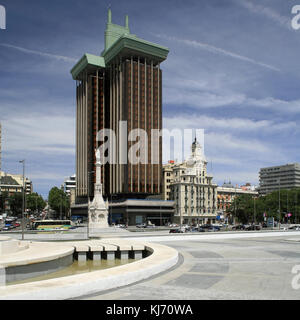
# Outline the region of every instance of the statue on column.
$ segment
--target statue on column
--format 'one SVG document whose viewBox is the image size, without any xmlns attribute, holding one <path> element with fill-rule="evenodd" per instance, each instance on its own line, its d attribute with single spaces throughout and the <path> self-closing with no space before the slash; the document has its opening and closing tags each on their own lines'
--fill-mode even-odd
<svg viewBox="0 0 300 320">
<path fill-rule="evenodd" d="M 94 196 L 93 200 L 89 206 L 89 227 L 92 231 L 96 231 L 96 229 L 109 228 L 108 221 L 108 210 L 107 205 L 104 201 L 102 194 L 101 172 L 101 168 L 100 151 L 99 149 L 95 150 L 96 162 L 96 181 L 94 185 Z"/>
</svg>

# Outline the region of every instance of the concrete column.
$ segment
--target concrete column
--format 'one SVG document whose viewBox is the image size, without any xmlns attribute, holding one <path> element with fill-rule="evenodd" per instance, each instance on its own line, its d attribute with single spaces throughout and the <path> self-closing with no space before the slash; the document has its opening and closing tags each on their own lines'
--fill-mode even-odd
<svg viewBox="0 0 300 320">
<path fill-rule="evenodd" d="M 110 127 L 108 128 L 113 129 L 113 125 L 112 110 L 112 66 L 110 69 Z M 110 159 L 109 169 L 110 173 L 109 181 L 110 185 L 110 192 L 112 195 L 112 167 L 111 160 L 113 159 Z M 110 150 L 112 150 L 112 140 L 110 143 Z"/>
<path fill-rule="evenodd" d="M 131 57 L 131 107 L 130 109 L 131 115 L 130 119 L 131 118 L 130 130 L 129 130 L 130 132 L 133 128 L 133 57 Z M 133 191 L 133 168 L 132 163 L 130 160 L 131 173 L 130 190 L 132 193 Z"/>
<path fill-rule="evenodd" d="M 142 251 L 140 250 L 135 250 L 134 253 L 134 259 L 138 260 L 142 259 Z"/>
<path fill-rule="evenodd" d="M 116 92 L 116 66 L 117 65 L 113 64 L 113 129 L 114 133 L 116 133 L 116 129 L 117 113 L 117 109 L 116 105 L 117 101 Z M 112 174 L 113 182 L 113 193 L 116 193 L 117 178 L 116 173 L 116 163 L 114 163 L 113 166 L 113 176 Z M 116 142 L 115 140 L 116 145 L 115 148 L 117 145 L 118 141 L 116 135 Z M 117 160 L 117 154 L 115 157 L 115 160 Z"/>
<path fill-rule="evenodd" d="M 99 130 L 99 72 L 97 68 L 96 75 L 96 136 Z M 98 148 L 98 143 L 96 140 L 96 148 Z"/>
<path fill-rule="evenodd" d="M 78 253 L 78 261 L 81 262 L 85 262 L 87 260 L 87 256 L 86 252 L 80 252 L 82 251 L 76 253 Z"/>
<path fill-rule="evenodd" d="M 106 259 L 109 260 L 115 260 L 115 251 L 106 251 Z"/>
<path fill-rule="evenodd" d="M 123 260 L 128 260 L 129 256 L 128 251 L 120 251 L 120 259 Z"/>
<path fill-rule="evenodd" d="M 153 116 L 154 98 L 153 93 L 154 85 L 153 68 L 153 61 L 151 61 L 151 128 L 153 128 Z M 153 164 L 151 160 L 151 190 L 152 194 L 154 192 L 153 179 Z M 151 140 L 151 153 L 152 151 L 153 142 L 151 138 Z"/>
<path fill-rule="evenodd" d="M 119 124 L 120 121 L 123 120 L 123 71 L 122 58 L 120 58 L 119 67 L 119 122 L 117 123 L 119 135 L 120 135 Z M 120 150 L 120 144 L 122 144 L 122 137 L 119 137 L 119 153 L 118 151 L 119 157 L 118 167 L 119 169 L 119 192 L 122 192 L 123 178 L 123 166 L 121 165 L 122 161 L 122 156 Z"/>
<path fill-rule="evenodd" d="M 93 260 L 96 261 L 101 261 L 101 251 L 94 251 L 93 254 Z"/>
<path fill-rule="evenodd" d="M 160 65 L 159 63 L 157 68 L 158 76 L 158 91 L 157 95 L 158 113 L 158 128 L 160 128 Z M 160 137 L 158 137 L 158 147 L 157 145 L 158 151 L 158 161 L 160 158 Z M 158 172 L 158 192 L 158 193 L 162 192 L 160 190 L 160 172 Z M 160 170 L 160 167 L 158 163 L 158 171 Z"/>
<path fill-rule="evenodd" d="M 78 176 L 77 164 L 78 162 L 78 131 L 79 133 L 78 122 L 79 118 L 78 117 L 78 80 L 76 80 L 76 162 L 75 166 L 76 180 Z M 75 191 L 76 197 L 78 191 L 76 187 Z M 76 185 L 78 185 L 78 182 L 76 182 Z"/>
<path fill-rule="evenodd" d="M 138 128 L 140 128 L 140 57 L 138 57 Z M 140 165 L 141 165 L 139 161 L 138 163 L 138 192 L 140 192 Z"/>
<path fill-rule="evenodd" d="M 88 168 L 88 151 L 89 153 L 88 144 L 88 96 L 89 80 L 87 72 L 86 71 L 85 80 L 86 83 L 85 88 L 85 149 L 84 153 L 85 157 L 84 178 L 84 194 L 87 195 L 87 190 L 88 180 L 87 176 Z"/>
<path fill-rule="evenodd" d="M 104 129 L 108 127 L 107 126 L 105 116 L 106 109 L 105 100 L 105 77 L 106 75 L 104 70 L 103 72 L 103 83 L 102 87 L 103 93 L 103 104 L 102 108 L 103 116 L 103 127 L 100 129 Z M 105 172 L 105 167 L 103 164 L 102 169 L 103 167 L 103 174 L 102 176 L 103 184 L 104 189 L 106 184 L 105 181 L 106 177 Z M 104 160 L 104 155 L 105 151 L 103 147 L 103 158 Z"/>
<path fill-rule="evenodd" d="M 5 286 L 6 284 L 6 276 L 5 267 L 0 266 L 0 286 Z"/>
<path fill-rule="evenodd" d="M 144 76 L 145 82 L 144 80 L 145 85 L 144 90 L 145 88 L 144 96 L 145 94 L 145 107 L 144 105 L 145 113 L 145 131 L 147 134 L 147 60 L 145 59 L 144 69 L 145 73 Z M 146 194 L 147 190 L 147 166 L 146 162 L 144 166 L 145 174 L 145 180 L 144 182 L 145 186 L 144 191 Z M 149 161 L 148 156 L 148 151 L 149 145 L 148 148 L 146 150 L 146 159 L 148 159 L 147 163 Z"/>
<path fill-rule="evenodd" d="M 115 112 L 116 116 L 115 121 L 116 144 L 117 151 L 118 149 L 119 151 L 119 143 L 120 143 L 118 126 L 119 120 L 119 64 L 117 63 L 115 67 L 116 71 L 115 78 L 115 98 L 116 96 L 115 103 L 115 107 L 116 105 Z M 119 186 L 120 181 L 119 174 L 119 152 L 117 152 L 116 155 L 116 165 L 115 176 L 116 178 L 115 189 L 116 187 L 115 192 L 119 193 L 118 192 L 120 191 Z"/>
</svg>

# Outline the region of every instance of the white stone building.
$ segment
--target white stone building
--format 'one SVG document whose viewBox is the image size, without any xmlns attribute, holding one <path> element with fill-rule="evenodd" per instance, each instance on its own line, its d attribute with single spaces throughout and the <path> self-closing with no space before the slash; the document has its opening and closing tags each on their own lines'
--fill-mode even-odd
<svg viewBox="0 0 300 320">
<path fill-rule="evenodd" d="M 164 166 L 163 174 L 165 183 L 168 180 L 164 187 L 164 195 L 166 200 L 174 200 L 175 204 L 174 223 L 195 224 L 215 223 L 217 214 L 217 185 L 212 182 L 213 177 L 207 173 L 207 163 L 201 145 L 195 140 L 192 145 L 192 151 L 191 155 L 187 160 L 180 164 L 170 163 Z"/>
</svg>

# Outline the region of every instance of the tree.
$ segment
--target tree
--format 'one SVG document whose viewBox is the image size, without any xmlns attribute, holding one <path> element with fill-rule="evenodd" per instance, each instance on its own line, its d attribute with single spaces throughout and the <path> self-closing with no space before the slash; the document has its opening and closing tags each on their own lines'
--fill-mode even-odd
<svg viewBox="0 0 300 320">
<path fill-rule="evenodd" d="M 4 212 L 5 210 L 5 203 L 6 199 L 10 198 L 9 197 L 8 192 L 6 191 L 2 191 L 1 195 L 0 196 L 0 212 Z"/>
<path fill-rule="evenodd" d="M 264 222 L 264 214 L 268 217 L 274 217 L 275 220 L 283 222 L 300 223 L 300 188 L 295 188 L 289 190 L 283 189 L 267 194 L 267 195 L 254 198 L 250 195 L 241 195 L 235 198 L 232 203 L 230 208 L 230 212 L 242 223 L 255 222 Z M 290 218 L 285 216 L 289 213 L 293 214 Z"/>
<path fill-rule="evenodd" d="M 252 222 L 257 217 L 254 217 L 255 207 L 256 203 L 253 202 L 255 201 L 251 195 L 247 194 L 243 194 L 236 197 L 234 199 L 229 209 L 230 213 L 242 223 L 247 223 L 250 221 Z"/>
<path fill-rule="evenodd" d="M 9 205 L 10 205 L 10 209 L 13 213 L 18 215 L 22 214 L 23 202 L 23 193 L 14 193 L 8 197 Z"/>
<path fill-rule="evenodd" d="M 48 203 L 51 209 L 55 211 L 56 211 L 57 215 L 60 215 L 61 213 L 64 215 L 66 215 L 70 207 L 70 204 L 68 195 L 62 190 L 57 187 L 53 187 L 49 192 L 48 201 Z"/>
<path fill-rule="evenodd" d="M 41 211 L 45 208 L 46 204 L 46 203 L 42 197 L 36 193 L 33 193 L 26 196 L 26 201 L 27 209 L 28 209 L 32 212 L 36 211 L 40 212 Z"/>
</svg>

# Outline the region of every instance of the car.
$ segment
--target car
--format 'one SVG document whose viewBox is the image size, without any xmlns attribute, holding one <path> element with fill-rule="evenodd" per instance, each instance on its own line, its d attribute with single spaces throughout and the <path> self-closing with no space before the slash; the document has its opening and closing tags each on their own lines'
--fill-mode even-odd
<svg viewBox="0 0 300 320">
<path fill-rule="evenodd" d="M 140 223 L 142 224 L 137 224 L 136 227 L 139 228 L 146 228 L 147 227 L 145 223 Z"/>
<path fill-rule="evenodd" d="M 170 229 L 169 233 L 185 233 L 186 231 L 186 229 L 182 228 L 173 228 L 171 229 Z"/>
<path fill-rule="evenodd" d="M 14 223 L 14 227 L 20 227 L 20 223 Z"/>
<path fill-rule="evenodd" d="M 250 225 L 246 227 L 245 230 L 249 231 L 253 230 L 251 231 L 260 230 L 261 230 L 261 227 L 258 225 Z"/>
<path fill-rule="evenodd" d="M 246 226 L 242 224 L 238 224 L 240 225 L 236 225 L 232 227 L 232 230 L 245 230 Z"/>
<path fill-rule="evenodd" d="M 203 227 L 201 228 L 208 229 L 212 227 L 212 225 L 210 224 L 205 224 L 200 226 Z"/>
<path fill-rule="evenodd" d="M 172 228 L 173 227 L 178 227 L 178 224 L 171 224 L 168 226 Z"/>
<path fill-rule="evenodd" d="M 300 227 L 299 225 L 293 225 L 295 226 L 291 226 L 287 229 L 292 230 L 298 230 Z"/>
<path fill-rule="evenodd" d="M 194 227 L 189 230 L 191 232 L 205 232 L 205 229 L 201 227 Z"/>
<path fill-rule="evenodd" d="M 150 224 L 145 227 L 147 228 L 155 228 L 157 226 L 154 224 Z"/>
<path fill-rule="evenodd" d="M 118 224 L 114 226 L 117 228 L 125 228 L 127 227 L 123 224 Z"/>
<path fill-rule="evenodd" d="M 220 227 L 214 226 L 210 226 L 210 227 L 206 229 L 211 232 L 217 231 L 220 231 Z"/>
</svg>

